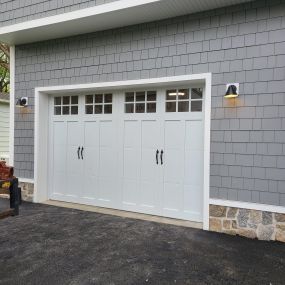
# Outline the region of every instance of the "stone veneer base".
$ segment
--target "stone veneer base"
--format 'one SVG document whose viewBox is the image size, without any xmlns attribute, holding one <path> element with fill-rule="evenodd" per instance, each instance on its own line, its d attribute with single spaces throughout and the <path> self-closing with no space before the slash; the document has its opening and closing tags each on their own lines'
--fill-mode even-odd
<svg viewBox="0 0 285 285">
<path fill-rule="evenodd" d="M 274 213 L 270 212 L 237 208 L 215 205 L 210 205 L 210 216 L 209 221 L 210 231 L 212 231 L 234 235 L 238 235 L 254 239 L 256 238 L 260 240 L 274 240 L 282 242 L 285 242 L 285 214 Z"/>
<path fill-rule="evenodd" d="M 22 195 L 22 200 L 26 201 L 33 202 L 34 186 L 34 184 L 32 183 L 24 182 L 20 182 L 19 180 L 19 187 L 21 187 Z"/>
</svg>

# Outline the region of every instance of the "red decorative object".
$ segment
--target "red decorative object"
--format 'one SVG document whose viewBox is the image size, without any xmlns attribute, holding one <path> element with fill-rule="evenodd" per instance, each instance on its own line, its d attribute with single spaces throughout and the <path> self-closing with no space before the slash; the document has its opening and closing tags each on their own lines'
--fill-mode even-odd
<svg viewBox="0 0 285 285">
<path fill-rule="evenodd" d="M 13 178 L 14 170 L 14 168 L 12 167 L 6 166 L 6 162 L 4 161 L 0 161 L 0 180 L 5 180 Z"/>
</svg>

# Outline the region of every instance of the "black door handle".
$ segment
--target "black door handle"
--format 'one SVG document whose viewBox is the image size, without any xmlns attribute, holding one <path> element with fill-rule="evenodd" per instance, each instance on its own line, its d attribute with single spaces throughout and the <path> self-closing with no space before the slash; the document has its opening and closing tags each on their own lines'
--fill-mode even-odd
<svg viewBox="0 0 285 285">
<path fill-rule="evenodd" d="M 161 151 L 160 158 L 161 162 L 161 166 L 163 163 L 163 153 L 164 153 L 162 149 Z"/>
<path fill-rule="evenodd" d="M 83 161 L 83 151 L 84 149 L 82 145 L 81 152 L 81 157 Z"/>
<path fill-rule="evenodd" d="M 80 159 L 80 145 L 77 150 L 78 159 Z"/>
<path fill-rule="evenodd" d="M 160 163 L 158 161 L 159 150 L 157 150 L 156 153 L 156 164 Z"/>
</svg>

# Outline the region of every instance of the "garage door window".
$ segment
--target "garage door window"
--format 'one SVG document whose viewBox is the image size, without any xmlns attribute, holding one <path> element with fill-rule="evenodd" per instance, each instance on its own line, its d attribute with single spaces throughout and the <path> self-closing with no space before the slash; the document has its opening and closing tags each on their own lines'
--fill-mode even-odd
<svg viewBox="0 0 285 285">
<path fill-rule="evenodd" d="M 58 97 L 54 97 L 54 115 L 77 115 L 78 113 L 78 96 L 56 96 Z"/>
<path fill-rule="evenodd" d="M 113 95 L 111 93 L 107 93 L 105 94 L 100 94 L 86 95 L 85 98 L 85 114 L 112 114 L 112 99 Z"/>
<path fill-rule="evenodd" d="M 156 91 L 140 91 L 136 92 L 126 92 L 125 95 L 125 113 L 156 113 L 156 104 L 157 96 Z"/>
<path fill-rule="evenodd" d="M 189 89 L 170 89 L 166 91 L 166 112 L 200 112 L 202 111 L 203 89 L 201 88 L 193 88 Z"/>
</svg>

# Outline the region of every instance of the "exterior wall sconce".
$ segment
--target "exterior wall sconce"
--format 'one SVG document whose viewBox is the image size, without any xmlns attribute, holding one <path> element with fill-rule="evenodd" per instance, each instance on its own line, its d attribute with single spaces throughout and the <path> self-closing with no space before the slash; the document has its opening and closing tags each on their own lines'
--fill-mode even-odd
<svg viewBox="0 0 285 285">
<path fill-rule="evenodd" d="M 18 99 L 16 103 L 16 107 L 27 107 L 28 105 L 28 97 L 22 97 Z"/>
<path fill-rule="evenodd" d="M 231 84 L 227 84 L 226 90 L 226 94 L 223 96 L 226 98 L 235 98 L 239 96 L 239 83 L 229 83 Z"/>
</svg>

